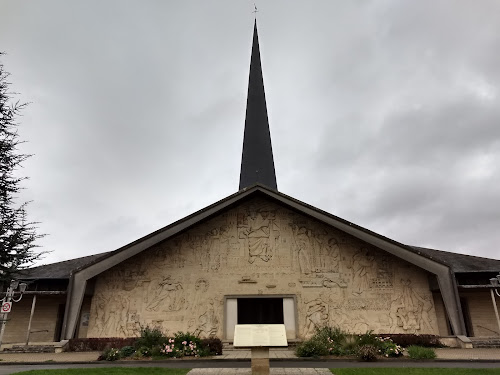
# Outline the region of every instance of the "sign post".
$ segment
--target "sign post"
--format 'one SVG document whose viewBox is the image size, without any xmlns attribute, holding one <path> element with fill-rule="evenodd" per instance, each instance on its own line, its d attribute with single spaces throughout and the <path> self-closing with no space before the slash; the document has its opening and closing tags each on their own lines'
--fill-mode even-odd
<svg viewBox="0 0 500 375">
<path fill-rule="evenodd" d="M 7 315 L 11 310 L 12 306 L 12 302 L 19 302 L 22 298 L 24 292 L 25 292 L 27 285 L 26 283 L 21 283 L 17 280 L 11 280 L 10 286 L 8 287 L 4 297 L 0 301 L 1 324 L 0 333 L 0 351 L 1 347 L 4 333 L 7 319 Z M 19 297 L 16 300 L 15 295 L 16 292 L 19 293 Z"/>
<path fill-rule="evenodd" d="M 252 375 L 270 375 L 269 356 L 269 347 L 287 347 L 288 345 L 286 338 L 286 330 L 284 324 L 246 324 L 235 326 L 234 341 L 234 347 L 251 347 L 251 361 Z"/>
<path fill-rule="evenodd" d="M 2 313 L 6 314 L 10 312 L 12 307 L 12 302 L 3 302 L 1 308 L 1 313 Z"/>
</svg>

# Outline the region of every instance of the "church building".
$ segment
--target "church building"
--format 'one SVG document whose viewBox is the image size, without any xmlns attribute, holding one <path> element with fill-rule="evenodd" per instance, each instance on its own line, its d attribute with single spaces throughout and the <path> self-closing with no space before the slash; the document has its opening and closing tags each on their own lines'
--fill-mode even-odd
<svg viewBox="0 0 500 375">
<path fill-rule="evenodd" d="M 233 338 L 235 324 L 285 324 L 288 340 L 302 340 L 310 336 L 316 328 L 326 324 L 354 333 L 397 333 L 476 337 L 500 335 L 500 324 L 495 315 L 497 306 L 489 280 L 500 272 L 500 260 L 489 259 L 406 245 L 385 237 L 279 192 L 276 178 L 261 64 L 257 28 L 254 24 L 239 190 L 224 199 L 114 251 L 32 268 L 19 277 L 30 283 L 22 301 L 14 304 L 5 331 L 3 343 L 25 342 L 28 335 L 30 342 L 57 341 L 80 337 L 136 337 L 140 326 L 160 327 L 167 334 L 183 331 L 193 332 L 202 337 L 217 337 L 230 342 Z"/>
</svg>

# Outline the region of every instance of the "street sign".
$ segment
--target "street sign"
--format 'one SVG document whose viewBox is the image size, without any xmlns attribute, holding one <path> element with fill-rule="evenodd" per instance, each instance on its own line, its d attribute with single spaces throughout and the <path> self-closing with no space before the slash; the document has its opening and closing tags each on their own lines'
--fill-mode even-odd
<svg viewBox="0 0 500 375">
<path fill-rule="evenodd" d="M 4 302 L 2 305 L 1 309 L 1 313 L 9 313 L 11 311 L 12 303 L 13 302 Z"/>
</svg>

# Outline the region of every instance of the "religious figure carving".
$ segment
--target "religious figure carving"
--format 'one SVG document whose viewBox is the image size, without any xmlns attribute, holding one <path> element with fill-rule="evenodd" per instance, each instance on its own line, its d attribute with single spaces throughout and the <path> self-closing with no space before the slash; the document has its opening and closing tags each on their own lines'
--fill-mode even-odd
<svg viewBox="0 0 500 375">
<path fill-rule="evenodd" d="M 328 241 L 327 249 L 328 259 L 328 266 L 330 271 L 338 272 L 339 268 L 340 254 L 340 248 L 338 242 L 335 238 L 330 238 Z"/>
<path fill-rule="evenodd" d="M 217 335 L 219 324 L 219 320 L 217 316 L 217 313 L 214 306 L 214 300 L 210 298 L 208 301 L 208 305 L 204 313 L 199 316 L 198 321 L 199 322 L 198 327 L 195 332 L 196 335 L 202 337 L 213 337 Z"/>
<path fill-rule="evenodd" d="M 329 308 L 328 304 L 323 301 L 320 297 L 306 303 L 307 305 L 306 317 L 305 332 L 305 336 L 312 335 L 315 331 L 316 328 L 320 328 L 328 322 L 329 312 Z"/>
<path fill-rule="evenodd" d="M 146 311 L 158 311 L 161 305 L 166 305 L 166 309 L 163 311 L 179 311 L 182 307 L 185 300 L 182 295 L 182 286 L 180 282 L 173 281 L 170 275 L 164 277 L 162 281 L 152 287 L 152 289 L 145 298 L 147 302 Z"/>
<path fill-rule="evenodd" d="M 238 226 L 242 229 L 240 232 L 240 238 L 247 238 L 248 256 L 248 262 L 252 264 L 257 259 L 267 262 L 273 258 L 274 239 L 273 232 L 275 223 L 269 216 L 269 212 L 265 210 L 257 210 L 252 204 L 248 211 L 248 215 L 246 218 L 246 224 L 242 223 Z"/>
<path fill-rule="evenodd" d="M 428 313 L 433 307 L 431 302 L 421 297 L 411 286 L 411 282 L 408 278 L 407 280 L 401 280 L 403 287 L 403 289 L 400 295 L 392 300 L 390 309 L 391 327 L 391 331 L 394 332 L 399 327 L 408 332 L 415 333 L 421 329 L 421 323 L 424 321 L 423 316 L 424 315 L 427 322 L 431 321 Z M 429 323 L 428 325 L 432 332 L 432 328 Z M 424 309 L 426 310 L 424 314 Z"/>
<path fill-rule="evenodd" d="M 365 291 L 369 289 L 370 285 L 370 278 L 371 270 L 374 258 L 367 249 L 362 249 L 353 256 L 351 265 L 348 267 L 352 268 L 353 273 L 352 278 L 352 295 L 361 295 Z"/>
<path fill-rule="evenodd" d="M 310 237 L 311 231 L 304 227 L 299 227 L 295 224 L 292 223 L 291 225 L 293 233 L 293 237 L 295 242 L 295 246 L 297 250 L 297 254 L 299 267 L 301 273 L 308 275 L 312 272 L 310 257 Z"/>
<path fill-rule="evenodd" d="M 102 293 L 97 293 L 93 299 L 93 303 L 94 311 L 92 315 L 94 316 L 94 329 L 98 337 L 103 333 L 107 318 L 106 311 L 107 304 L 107 300 Z"/>
</svg>

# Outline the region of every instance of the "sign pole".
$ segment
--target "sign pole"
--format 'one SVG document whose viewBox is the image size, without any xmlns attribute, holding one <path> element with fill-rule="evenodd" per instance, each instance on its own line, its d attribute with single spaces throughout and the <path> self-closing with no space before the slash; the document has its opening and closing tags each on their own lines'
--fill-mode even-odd
<svg viewBox="0 0 500 375">
<path fill-rule="evenodd" d="M 1 348 L 3 340 L 3 337 L 5 329 L 7 317 L 7 315 L 6 313 L 2 313 L 1 316 L 1 321 L 0 338 L 0 351 L 2 350 Z"/>
</svg>

